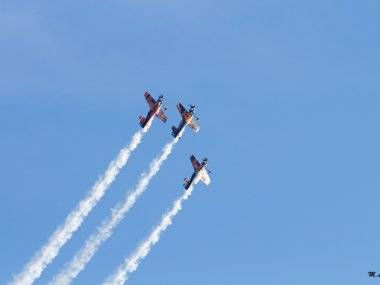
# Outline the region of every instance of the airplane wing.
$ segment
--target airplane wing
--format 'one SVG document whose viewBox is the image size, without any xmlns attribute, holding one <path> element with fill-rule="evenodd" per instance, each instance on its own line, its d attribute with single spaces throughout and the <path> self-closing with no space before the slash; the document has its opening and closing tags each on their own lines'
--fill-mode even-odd
<svg viewBox="0 0 380 285">
<path fill-rule="evenodd" d="M 161 107 L 160 111 L 155 115 L 162 121 L 165 122 L 167 121 L 167 117 Z"/>
<path fill-rule="evenodd" d="M 191 161 L 193 166 L 194 170 L 197 171 L 201 168 L 201 164 L 199 162 L 195 157 L 193 154 L 190 158 Z"/>
<path fill-rule="evenodd" d="M 147 102 L 151 110 L 153 108 L 156 102 L 154 98 L 147 92 L 146 91 L 144 95 L 145 97 Z"/>
<path fill-rule="evenodd" d="M 187 110 L 181 103 L 178 103 L 177 106 L 177 108 L 181 114 L 188 111 Z"/>
<path fill-rule="evenodd" d="M 210 177 L 209 176 L 207 171 L 203 171 L 202 175 L 201 175 L 200 179 L 205 185 L 209 185 L 211 181 Z"/>
<path fill-rule="evenodd" d="M 196 132 L 200 131 L 199 130 L 199 127 L 195 118 L 193 117 L 195 116 L 193 116 L 189 124 L 190 127 Z"/>
</svg>

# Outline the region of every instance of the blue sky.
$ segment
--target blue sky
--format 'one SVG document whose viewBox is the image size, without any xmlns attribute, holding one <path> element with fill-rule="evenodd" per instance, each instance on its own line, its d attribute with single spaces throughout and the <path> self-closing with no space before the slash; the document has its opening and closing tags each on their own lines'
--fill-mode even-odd
<svg viewBox="0 0 380 285">
<path fill-rule="evenodd" d="M 183 177 L 191 175 L 190 154 L 209 158 L 213 181 L 209 188 L 199 185 L 160 242 L 131 277 L 129 284 L 322 284 L 369 284 L 368 270 L 380 271 L 379 255 L 380 161 L 380 112 L 379 2 L 374 0 L 360 1 L 196 1 L 68 1 L 62 3 L 3 0 L 0 5 L 0 176 L 2 181 L 0 195 L 0 284 L 4 283 L 25 264 L 84 195 L 138 128 L 138 116 L 148 111 L 143 96 L 145 89 L 165 96 L 169 120 L 166 125 L 156 121 L 115 182 L 79 230 L 35 284 L 45 284 L 56 274 L 115 205 L 136 182 L 139 175 L 170 138 L 170 126 L 180 121 L 174 105 L 179 101 L 197 104 L 201 128 L 196 135 L 188 130 L 150 186 L 112 236 L 102 247 L 73 284 L 98 284 L 147 236 L 162 214 L 180 194 Z"/>
</svg>

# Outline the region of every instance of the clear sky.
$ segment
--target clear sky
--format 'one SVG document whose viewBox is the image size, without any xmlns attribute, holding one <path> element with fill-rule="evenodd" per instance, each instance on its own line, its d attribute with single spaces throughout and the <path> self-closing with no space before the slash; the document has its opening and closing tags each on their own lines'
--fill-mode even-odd
<svg viewBox="0 0 380 285">
<path fill-rule="evenodd" d="M 185 202 L 184 209 L 131 278 L 129 284 L 196 284 L 227 285 L 234 284 L 345 285 L 372 284 L 380 281 L 367 278 L 368 270 L 380 271 L 379 222 L 380 196 L 380 88 L 379 84 L 380 72 L 380 2 L 376 0 L 303 1 L 299 0 L 227 1 L 196 0 L 188 1 L 63 1 L 14 1 L 2 0 L 0 4 L 0 226 L 0 285 L 10 280 L 42 245 L 104 171 L 109 163 L 138 129 L 138 116 L 148 111 L 142 94 L 148 89 L 155 96 L 164 93 L 169 119 L 166 125 L 156 121 L 115 182 L 82 226 L 35 284 L 47 283 L 71 257 L 115 205 L 136 182 L 139 175 L 170 138 L 170 126 L 180 122 L 174 105 L 179 101 L 196 104 L 201 127 L 199 134 L 187 131 L 147 191 L 73 284 L 97 284 L 110 274 L 148 233 L 182 190 L 182 179 L 192 173 L 189 155 L 208 156 L 212 173 L 212 184 L 208 187 L 198 184 L 191 199 Z"/>
</svg>

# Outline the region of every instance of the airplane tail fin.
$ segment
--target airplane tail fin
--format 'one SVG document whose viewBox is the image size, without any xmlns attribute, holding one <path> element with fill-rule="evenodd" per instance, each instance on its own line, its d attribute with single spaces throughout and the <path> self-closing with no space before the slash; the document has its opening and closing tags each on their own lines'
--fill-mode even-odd
<svg viewBox="0 0 380 285">
<path fill-rule="evenodd" d="M 146 123 L 146 118 L 143 116 L 139 116 L 139 123 L 141 127 L 144 127 Z"/>
<path fill-rule="evenodd" d="M 178 133 L 178 129 L 174 126 L 172 126 L 172 136 L 175 137 L 176 137 Z"/>
<path fill-rule="evenodd" d="M 188 189 L 189 185 L 189 179 L 187 178 L 185 178 L 183 184 L 184 188 L 187 189 Z"/>
</svg>

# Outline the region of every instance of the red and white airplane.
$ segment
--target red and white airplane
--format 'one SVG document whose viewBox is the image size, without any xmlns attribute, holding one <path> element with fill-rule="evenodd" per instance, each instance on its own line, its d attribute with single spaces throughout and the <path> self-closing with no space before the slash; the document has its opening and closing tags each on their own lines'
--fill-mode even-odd
<svg viewBox="0 0 380 285">
<path fill-rule="evenodd" d="M 207 163 L 208 161 L 206 157 L 202 162 L 202 163 L 199 162 L 194 155 L 191 155 L 190 159 L 194 169 L 194 172 L 190 179 L 186 178 L 185 178 L 183 186 L 187 189 L 192 185 L 194 184 L 194 185 L 201 181 L 205 184 L 208 185 L 210 184 L 211 180 L 208 174 L 212 172 L 207 169 Z"/>
<path fill-rule="evenodd" d="M 154 116 L 158 117 L 161 121 L 165 122 L 167 121 L 167 117 L 164 112 L 165 108 L 162 103 L 163 95 L 159 96 L 157 100 L 156 100 L 149 94 L 150 93 L 146 91 L 144 95 L 148 104 L 150 109 L 146 117 L 142 116 L 139 117 L 140 127 L 144 128 L 148 122 L 154 118 Z"/>
<path fill-rule="evenodd" d="M 195 105 L 191 105 L 189 111 L 180 103 L 177 103 L 177 108 L 181 115 L 182 119 L 177 129 L 174 125 L 172 128 L 172 136 L 177 137 L 186 126 L 189 125 L 195 132 L 199 132 L 199 127 L 197 123 L 197 121 L 200 119 L 196 117 L 194 113 L 195 109 Z"/>
</svg>

